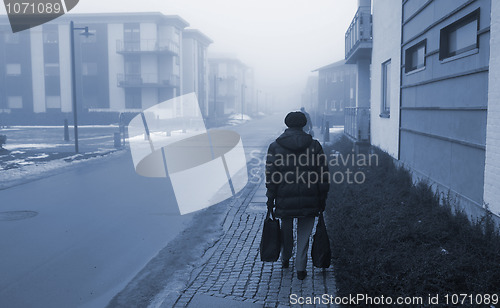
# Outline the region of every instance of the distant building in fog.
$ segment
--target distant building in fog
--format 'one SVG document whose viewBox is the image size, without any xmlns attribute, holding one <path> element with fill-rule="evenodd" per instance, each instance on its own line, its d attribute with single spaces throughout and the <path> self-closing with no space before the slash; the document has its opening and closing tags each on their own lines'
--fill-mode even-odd
<svg viewBox="0 0 500 308">
<path fill-rule="evenodd" d="M 331 125 L 344 125 L 344 112 L 346 107 L 354 107 L 356 99 L 356 82 L 355 65 L 345 64 L 345 60 L 341 60 L 314 70 L 318 72 L 318 82 L 317 87 L 318 89 L 316 109 L 318 116 L 318 121 L 325 119 L 329 120 Z"/>
<path fill-rule="evenodd" d="M 246 82 L 247 71 L 248 67 L 239 60 L 235 58 L 227 57 L 209 57 L 209 75 L 210 91 L 209 99 L 210 103 L 209 114 L 210 117 L 218 118 L 231 113 L 243 113 L 247 112 L 245 98 L 247 98 L 246 94 L 251 90 Z"/>
<path fill-rule="evenodd" d="M 201 111 L 204 117 L 208 117 L 208 97 L 209 93 L 208 70 L 208 62 L 207 51 L 208 47 L 213 41 L 197 29 L 185 29 L 183 33 L 183 65 L 182 74 L 183 94 L 187 94 L 195 92 L 197 96 Z"/>
<path fill-rule="evenodd" d="M 75 27 L 87 26 L 93 35 L 86 38 L 79 35 L 79 31 L 75 31 L 75 46 L 77 97 L 80 118 L 83 123 L 102 123 L 117 122 L 119 113 L 134 113 L 160 102 L 184 93 L 181 80 L 182 70 L 182 38 L 184 29 L 189 24 L 179 16 L 169 16 L 158 13 L 106 13 L 102 14 L 74 14 L 62 16 L 51 22 L 13 35 L 6 17 L 1 19 L 0 24 L 3 34 L 0 41 L 0 78 L 4 78 L 0 84 L 0 119 L 7 124 L 60 124 L 66 118 L 71 119 L 72 103 L 70 60 L 70 19 L 75 22 Z"/>
</svg>

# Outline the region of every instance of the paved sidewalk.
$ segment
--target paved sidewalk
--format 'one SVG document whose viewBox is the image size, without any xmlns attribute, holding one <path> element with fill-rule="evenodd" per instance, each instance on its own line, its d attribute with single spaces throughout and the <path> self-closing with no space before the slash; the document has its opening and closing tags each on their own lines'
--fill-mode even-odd
<svg viewBox="0 0 500 308">
<path fill-rule="evenodd" d="M 240 202 L 234 202 L 225 221 L 224 233 L 214 247 L 206 252 L 199 267 L 193 271 L 188 287 L 175 299 L 167 299 L 160 307 L 289 307 L 291 294 L 306 297 L 322 296 L 324 294 L 335 295 L 335 283 L 332 267 L 325 269 L 314 268 L 310 256 L 312 238 L 309 246 L 308 275 L 303 281 L 297 279 L 294 267 L 294 256 L 290 261 L 290 269 L 281 269 L 281 262 L 260 262 L 259 247 L 263 223 L 266 212 L 265 186 L 263 182 L 256 184 L 249 183 L 245 189 L 237 196 Z M 330 307 L 327 305 L 304 305 L 308 307 Z M 258 176 L 263 177 L 261 165 Z"/>
</svg>

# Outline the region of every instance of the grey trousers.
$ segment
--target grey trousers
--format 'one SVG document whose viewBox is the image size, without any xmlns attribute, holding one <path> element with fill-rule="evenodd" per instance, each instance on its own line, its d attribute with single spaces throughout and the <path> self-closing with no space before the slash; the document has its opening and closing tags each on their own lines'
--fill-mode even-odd
<svg viewBox="0 0 500 308">
<path fill-rule="evenodd" d="M 315 217 L 305 217 L 301 218 L 297 218 L 297 244 L 295 266 L 297 271 L 305 271 L 307 264 L 307 253 L 309 244 L 309 240 L 315 221 Z M 281 222 L 282 238 L 281 260 L 289 260 L 292 255 L 294 241 L 293 240 L 293 222 L 294 218 L 282 218 Z"/>
</svg>

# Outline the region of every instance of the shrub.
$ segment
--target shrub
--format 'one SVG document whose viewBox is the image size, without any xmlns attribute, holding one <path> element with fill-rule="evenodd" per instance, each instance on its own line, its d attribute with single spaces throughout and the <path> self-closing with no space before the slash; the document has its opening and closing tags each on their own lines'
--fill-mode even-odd
<svg viewBox="0 0 500 308">
<path fill-rule="evenodd" d="M 403 168 L 395 165 L 392 158 L 387 154 L 379 150 L 374 151 L 380 157 L 378 166 L 355 167 L 357 171 L 362 171 L 367 175 L 364 184 L 332 184 L 326 212 L 327 224 L 332 246 L 332 255 L 339 297 L 351 294 L 367 294 L 371 296 L 426 296 L 430 294 L 440 294 L 463 293 L 474 294 L 497 293 L 500 289 L 500 236 L 489 214 L 476 223 L 471 223 L 465 214 L 452 212 L 449 197 L 441 201 L 438 193 L 434 193 L 429 184 L 422 182 L 413 185 L 411 174 Z M 335 149 L 345 155 L 352 152 L 352 144 L 347 138 L 343 138 L 334 145 Z M 335 171 L 343 171 L 347 166 L 338 166 Z"/>
</svg>

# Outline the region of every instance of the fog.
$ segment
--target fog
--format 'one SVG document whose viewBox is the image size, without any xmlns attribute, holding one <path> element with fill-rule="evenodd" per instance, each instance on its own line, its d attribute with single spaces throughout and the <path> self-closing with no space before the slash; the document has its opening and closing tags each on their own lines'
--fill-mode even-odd
<svg viewBox="0 0 500 308">
<path fill-rule="evenodd" d="M 344 34 L 357 9 L 357 1 L 351 0 L 254 0 L 250 1 L 234 0 L 140 0 L 134 1 L 112 0 L 82 0 L 70 13 L 117 12 L 159 12 L 169 15 L 179 15 L 189 23 L 191 28 L 197 28 L 211 38 L 214 42 L 209 48 L 209 53 L 226 54 L 235 56 L 254 69 L 256 88 L 274 97 L 276 104 L 285 104 L 291 108 L 300 107 L 300 94 L 312 70 L 319 67 L 344 58 Z M 2 14 L 6 10 L 2 5 Z"/>
</svg>

